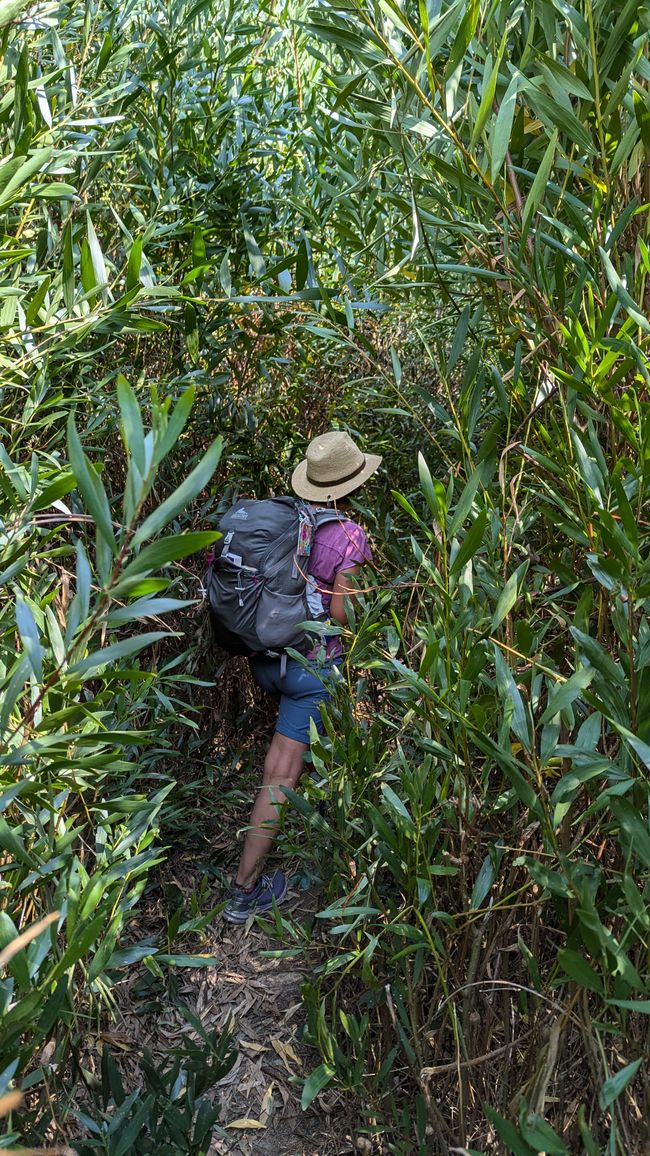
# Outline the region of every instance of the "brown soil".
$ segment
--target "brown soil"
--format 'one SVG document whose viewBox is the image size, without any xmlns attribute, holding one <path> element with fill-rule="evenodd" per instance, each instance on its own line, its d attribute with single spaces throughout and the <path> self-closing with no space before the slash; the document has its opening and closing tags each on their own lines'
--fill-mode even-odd
<svg viewBox="0 0 650 1156">
<path fill-rule="evenodd" d="M 131 1070 L 131 1080 L 138 1081 L 137 1041 L 163 1062 L 183 1034 L 194 1030 L 185 1022 L 179 1003 L 188 1006 L 208 1031 L 231 1029 L 237 1058 L 231 1072 L 215 1086 L 213 1095 L 221 1103 L 221 1117 L 210 1148 L 210 1156 L 340 1156 L 354 1151 L 344 1099 L 337 1091 L 325 1090 L 304 1113 L 300 1106 L 303 1079 L 321 1062 L 315 1051 L 299 1041 L 304 1018 L 300 990 L 309 969 L 298 960 L 270 958 L 263 953 L 278 949 L 279 945 L 255 925 L 239 927 L 230 925 L 218 915 L 200 945 L 199 952 L 216 955 L 220 963 L 212 968 L 177 969 L 174 993 L 162 1007 L 160 993 L 156 1012 L 143 1015 L 132 1001 L 120 1000 L 123 1015 L 122 1028 L 111 1040 L 123 1049 L 120 1067 Z M 308 917 L 315 907 L 315 895 L 290 890 L 287 902 L 294 918 Z"/>
</svg>

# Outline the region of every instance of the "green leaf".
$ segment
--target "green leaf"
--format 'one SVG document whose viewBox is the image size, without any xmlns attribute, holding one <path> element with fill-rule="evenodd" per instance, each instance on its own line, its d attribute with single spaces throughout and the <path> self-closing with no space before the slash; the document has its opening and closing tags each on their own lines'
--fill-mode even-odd
<svg viewBox="0 0 650 1156">
<path fill-rule="evenodd" d="M 642 142 L 646 151 L 646 154 L 650 156 L 650 101 L 639 92 L 635 90 L 632 92 L 635 117 L 638 125 Z"/>
<path fill-rule="evenodd" d="M 111 611 L 106 618 L 109 625 L 120 624 L 152 616 L 160 616 L 193 604 L 191 601 L 173 598 L 143 597 L 125 606 Z"/>
<path fill-rule="evenodd" d="M 508 614 L 517 601 L 520 587 L 528 568 L 528 560 L 525 560 L 509 578 L 499 597 L 491 625 L 491 632 L 494 632 Z"/>
<path fill-rule="evenodd" d="M 650 869 L 650 834 L 648 830 L 647 817 L 643 818 L 636 809 L 627 800 L 620 798 L 611 798 L 610 803 L 611 810 L 619 825 L 621 838 L 629 853 L 638 857 L 645 868 Z"/>
<path fill-rule="evenodd" d="M 513 121 L 521 78 L 519 73 L 515 73 L 509 83 L 499 109 L 491 136 L 491 179 L 494 184 L 502 168 L 509 147 Z"/>
<path fill-rule="evenodd" d="M 108 279 L 106 268 L 102 251 L 92 220 L 88 211 L 86 213 L 87 239 L 94 276 L 94 287 L 102 288 L 107 285 Z"/>
<path fill-rule="evenodd" d="M 443 485 L 438 481 L 432 479 L 429 468 L 423 455 L 419 451 L 418 456 L 418 468 L 421 487 L 432 515 L 440 527 L 444 527 L 446 516 L 446 494 Z"/>
<path fill-rule="evenodd" d="M 144 433 L 140 410 L 136 396 L 128 381 L 119 373 L 117 381 L 117 397 L 121 415 L 122 431 L 125 447 L 132 456 L 141 477 L 145 476 L 147 468 Z"/>
<path fill-rule="evenodd" d="M 95 943 L 108 920 L 108 911 L 102 911 L 94 919 L 84 926 L 76 927 L 63 955 L 48 977 L 48 984 L 52 983 L 77 963 L 86 953 L 91 945 Z"/>
<path fill-rule="evenodd" d="M 45 510 L 52 506 L 54 502 L 59 500 L 74 489 L 76 485 L 76 479 L 72 473 L 63 473 L 43 490 L 34 501 L 32 508 L 33 513 Z"/>
<path fill-rule="evenodd" d="M 244 238 L 252 270 L 255 276 L 259 279 L 264 277 L 266 270 L 266 265 L 258 244 L 251 230 L 244 224 Z"/>
<path fill-rule="evenodd" d="M 14 200 L 19 191 L 25 183 L 48 162 L 52 155 L 52 148 L 37 149 L 27 160 L 21 156 L 11 158 L 0 165 L 0 208 L 4 207 Z"/>
<path fill-rule="evenodd" d="M 227 250 L 220 263 L 219 272 L 219 277 L 220 283 L 224 292 L 227 297 L 230 297 L 232 293 L 232 284 L 229 265 L 229 254 Z"/>
<path fill-rule="evenodd" d="M 105 32 L 97 62 L 96 71 L 95 76 L 99 77 L 104 70 L 107 64 L 111 54 L 113 46 L 113 40 L 110 32 Z"/>
<path fill-rule="evenodd" d="M 470 907 L 473 911 L 479 909 L 491 888 L 494 882 L 495 876 L 495 869 L 492 856 L 489 853 L 485 858 L 477 876 L 472 892 L 470 903 Z"/>
<path fill-rule="evenodd" d="M 608 715 L 605 715 L 610 723 L 616 730 L 629 744 L 648 769 L 650 769 L 650 745 L 642 740 L 631 732 L 628 728 L 621 724 L 614 718 Z"/>
<path fill-rule="evenodd" d="M 603 1111 L 610 1107 L 634 1078 L 642 1063 L 642 1059 L 640 1058 L 622 1068 L 616 1075 L 607 1079 L 600 1090 L 599 1097 L 599 1105 Z"/>
<path fill-rule="evenodd" d="M 531 734 L 529 714 L 513 676 L 505 661 L 498 645 L 494 643 L 494 653 L 497 685 L 497 689 L 504 706 L 504 717 L 509 720 L 511 730 L 527 750 L 531 750 Z"/>
<path fill-rule="evenodd" d="M 0 27 L 4 27 L 8 24 L 12 23 L 21 12 L 31 5 L 32 0 L 0 0 Z"/>
<path fill-rule="evenodd" d="M 190 386 L 181 395 L 168 421 L 162 437 L 156 443 L 154 457 L 155 464 L 159 465 L 176 443 L 186 424 L 193 405 L 195 394 L 195 386 Z"/>
<path fill-rule="evenodd" d="M 569 707 L 591 683 L 595 675 L 594 667 L 586 666 L 575 672 L 563 683 L 555 687 L 549 695 L 548 704 L 539 721 L 542 725 Z"/>
<path fill-rule="evenodd" d="M 19 987 L 25 990 L 29 990 L 31 985 L 25 949 L 20 949 L 7 964 L 9 970 Z M 0 911 L 0 952 L 17 938 L 19 933 L 12 920 L 6 911 Z"/>
<path fill-rule="evenodd" d="M 35 869 L 38 865 L 37 861 L 27 850 L 23 842 L 18 836 L 14 830 L 3 817 L 0 817 L 0 849 L 10 854 L 17 862 L 30 869 Z"/>
<path fill-rule="evenodd" d="M 535 212 L 543 201 L 554 160 L 558 139 L 558 130 L 554 129 L 528 195 L 522 216 L 521 241 L 522 249 L 525 244 Z"/>
<path fill-rule="evenodd" d="M 569 977 L 581 986 L 603 995 L 604 990 L 602 979 L 580 954 L 574 950 L 566 948 L 558 951 L 558 962 Z"/>
<path fill-rule="evenodd" d="M 510 1156 L 537 1156 L 537 1150 L 531 1147 L 520 1135 L 515 1126 L 490 1107 L 486 1106 L 486 1114 L 493 1125 L 498 1135 L 506 1146 Z"/>
<path fill-rule="evenodd" d="M 219 957 L 209 954 L 183 954 L 176 953 L 172 954 L 160 953 L 156 953 L 155 959 L 160 963 L 164 963 L 172 967 L 191 968 L 200 968 L 209 967 L 213 968 L 220 963 Z"/>
<path fill-rule="evenodd" d="M 463 60 L 466 51 L 476 29 L 480 7 L 480 0 L 468 0 L 460 26 L 454 40 L 447 64 L 444 73 L 444 80 L 447 81 L 454 73 Z"/>
<path fill-rule="evenodd" d="M 42 279 L 34 295 L 28 305 L 25 312 L 26 323 L 30 327 L 38 323 L 40 313 L 51 284 L 52 278 L 48 275 Z"/>
<path fill-rule="evenodd" d="M 63 290 L 65 307 L 70 314 L 73 310 L 75 294 L 74 259 L 72 229 L 72 224 L 69 220 L 65 226 L 63 237 Z"/>
<path fill-rule="evenodd" d="M 630 294 L 613 265 L 608 253 L 600 245 L 598 249 L 610 285 L 620 303 L 635 323 L 647 332 L 650 332 L 650 322 L 641 308 Z"/>
<path fill-rule="evenodd" d="M 569 1150 L 566 1145 L 543 1117 L 535 1113 L 528 1113 L 522 1112 L 520 1122 L 521 1133 L 526 1142 L 530 1144 L 536 1152 L 542 1152 L 547 1153 L 551 1156 L 567 1156 Z"/>
<path fill-rule="evenodd" d="M 75 425 L 73 413 L 71 411 L 68 421 L 68 447 L 70 464 L 87 509 L 95 521 L 98 533 L 109 547 L 112 554 L 117 555 L 118 550 L 113 529 L 108 499 L 99 475 L 84 453 Z"/>
<path fill-rule="evenodd" d="M 606 1002 L 615 1006 L 643 1014 L 650 1014 L 650 999 L 641 999 L 637 1000 L 631 999 L 611 999 Z"/>
<path fill-rule="evenodd" d="M 567 139 L 567 145 L 574 145 L 587 156 L 592 156 L 595 150 L 592 137 L 583 124 L 569 107 L 562 105 L 531 82 L 527 81 L 525 85 L 527 96 L 536 114 L 556 137 L 561 131 Z"/>
<path fill-rule="evenodd" d="M 43 649 L 41 645 L 38 628 L 31 610 L 20 594 L 16 599 L 16 623 L 23 647 L 28 658 L 34 675 L 38 682 L 42 682 L 43 674 L 42 662 L 43 658 Z"/>
<path fill-rule="evenodd" d="M 482 479 L 482 470 L 480 467 L 471 473 L 469 478 L 458 500 L 452 517 L 449 523 L 448 532 L 449 537 L 455 536 L 470 512 L 477 491 Z"/>
<path fill-rule="evenodd" d="M 304 236 L 300 242 L 297 250 L 295 272 L 296 287 L 298 291 L 302 290 L 305 286 L 310 272 L 310 256 L 307 243 Z"/>
<path fill-rule="evenodd" d="M 409 832 L 414 833 L 414 827 L 413 820 L 405 805 L 393 789 L 387 784 L 383 784 L 381 788 L 381 792 L 386 804 L 397 820 L 398 824 L 406 828 Z"/>
<path fill-rule="evenodd" d="M 302 1093 L 301 1102 L 301 1107 L 303 1111 L 307 1110 L 315 1098 L 324 1088 L 328 1086 L 335 1074 L 334 1070 L 330 1065 L 323 1063 L 312 1072 L 305 1082 Z"/>
<path fill-rule="evenodd" d="M 488 510 L 484 507 L 466 534 L 455 557 L 451 566 L 451 574 L 458 573 L 474 555 L 483 543 L 488 517 Z"/>
<path fill-rule="evenodd" d="M 171 632 L 157 631 L 140 634 L 109 645 L 91 654 L 68 668 L 68 675 L 74 676 L 82 674 L 87 675 L 91 671 L 95 671 L 120 659 L 138 653 L 145 648 L 164 638 L 178 637 L 179 635 Z"/>
<path fill-rule="evenodd" d="M 118 584 L 113 589 L 113 595 L 120 598 L 134 581 L 140 581 L 143 575 L 155 571 L 168 564 L 198 552 L 206 550 L 221 537 L 219 531 L 204 531 L 174 535 L 159 540 L 142 549 L 121 572 Z"/>
<path fill-rule="evenodd" d="M 500 67 L 506 43 L 506 33 L 504 33 L 496 60 L 491 66 L 489 76 L 485 80 L 485 73 L 481 101 L 472 131 L 469 148 L 474 149 L 493 107 Z"/>
<path fill-rule="evenodd" d="M 199 463 L 181 485 L 172 495 L 149 515 L 135 533 L 131 545 L 135 547 L 158 533 L 194 500 L 198 493 L 208 485 L 219 463 L 222 451 L 222 438 L 218 437 L 209 448 Z"/>
<path fill-rule="evenodd" d="M 142 255 L 143 243 L 142 238 L 136 238 L 133 243 L 130 250 L 127 268 L 126 285 L 127 292 L 135 288 L 140 285 L 140 273 L 142 262 Z"/>
</svg>

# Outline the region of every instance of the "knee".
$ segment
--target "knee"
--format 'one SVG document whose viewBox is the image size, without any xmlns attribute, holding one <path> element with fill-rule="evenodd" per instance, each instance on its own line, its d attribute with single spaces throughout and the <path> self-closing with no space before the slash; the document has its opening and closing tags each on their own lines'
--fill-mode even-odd
<svg viewBox="0 0 650 1156">
<path fill-rule="evenodd" d="M 299 780 L 303 767 L 303 760 L 307 745 L 296 741 L 276 732 L 273 739 L 265 760 L 263 779 L 264 785 L 281 784 L 292 786 Z"/>
<path fill-rule="evenodd" d="M 269 786 L 276 785 L 280 786 L 285 785 L 291 787 L 295 785 L 299 779 L 302 772 L 302 757 L 299 762 L 296 760 L 290 761 L 278 760 L 274 760 L 269 764 L 265 764 L 263 779 L 263 786 Z"/>
</svg>

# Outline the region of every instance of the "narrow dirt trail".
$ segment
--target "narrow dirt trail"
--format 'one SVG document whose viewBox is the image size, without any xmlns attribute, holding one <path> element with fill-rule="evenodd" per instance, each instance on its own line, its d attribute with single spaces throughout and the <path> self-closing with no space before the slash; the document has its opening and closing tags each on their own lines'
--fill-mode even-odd
<svg viewBox="0 0 650 1156">
<path fill-rule="evenodd" d="M 315 1050 L 299 1042 L 305 1019 L 300 990 L 310 971 L 303 959 L 270 957 L 266 954 L 283 946 L 253 923 L 250 927 L 233 926 L 217 915 L 207 928 L 171 946 L 175 950 L 213 955 L 218 962 L 212 968 L 176 968 L 165 991 L 158 987 L 149 1011 L 127 998 L 122 1006 L 127 1034 L 163 1061 L 185 1033 L 193 1033 L 179 1005 L 186 1005 L 208 1030 L 224 1031 L 231 1025 L 237 1058 L 232 1071 L 210 1093 L 221 1102 L 221 1115 L 208 1156 L 343 1156 L 354 1151 L 344 1096 L 326 1088 L 305 1113 L 301 1108 L 302 1081 L 321 1061 Z M 214 768 L 214 782 L 207 781 L 204 763 L 188 761 L 184 770 L 190 781 L 203 783 L 185 814 L 185 837 L 176 842 L 160 866 L 155 887 L 138 915 L 142 934 L 164 936 L 168 918 L 166 890 L 172 887 L 188 913 L 203 875 L 224 880 L 235 871 L 240 848 L 236 832 L 245 826 L 259 775 L 258 767 L 274 729 L 276 707 L 256 690 L 244 660 L 233 659 L 218 682 L 219 695 L 206 691 L 204 717 L 205 739 L 199 754 Z M 287 906 L 296 922 L 311 922 L 318 903 L 317 894 L 293 887 L 288 893 Z M 226 895 L 219 883 L 204 896 L 205 909 L 218 905 Z M 282 861 L 281 868 L 291 874 L 291 862 Z"/>
<path fill-rule="evenodd" d="M 231 1071 L 209 1094 L 221 1103 L 221 1115 L 208 1156 L 340 1156 L 354 1151 L 343 1096 L 330 1090 L 321 1093 L 306 1112 L 301 1109 L 302 1081 L 320 1061 L 315 1051 L 299 1041 L 304 1019 L 300 990 L 309 970 L 300 960 L 271 958 L 264 954 L 279 946 L 254 924 L 250 928 L 233 926 L 217 916 L 193 950 L 216 956 L 218 963 L 213 967 L 175 969 L 173 991 L 157 993 L 155 1012 L 138 1010 L 138 1000 L 123 1006 L 123 1038 L 133 1047 L 132 1060 L 137 1060 L 140 1043 L 163 1063 L 185 1033 L 194 1033 L 184 1018 L 181 1004 L 189 1008 L 208 1031 L 231 1029 L 237 1058 Z M 289 893 L 290 910 L 296 919 L 309 918 L 315 907 L 314 895 L 294 890 Z M 137 1071 L 132 1067 L 132 1080 L 137 1080 Z"/>
<path fill-rule="evenodd" d="M 230 1136 L 214 1138 L 210 1156 L 232 1153 L 253 1156 L 326 1156 L 352 1150 L 345 1138 L 342 1098 L 336 1093 L 323 1093 L 306 1113 L 300 1107 L 301 1081 L 293 1083 L 294 1077 L 303 1077 L 319 1062 L 313 1050 L 300 1044 L 298 1037 L 304 1018 L 299 991 L 306 974 L 293 960 L 266 958 L 262 953 L 271 946 L 268 937 L 254 929 L 248 931 L 222 923 L 222 936 L 215 948 L 223 960 L 222 970 L 204 978 L 197 1007 L 203 1019 L 211 1006 L 224 1024 L 231 1018 L 239 1054 L 233 1070 L 217 1088 L 222 1104 L 222 1122 Z M 260 1122 L 264 1128 L 236 1128 L 232 1125 L 241 1119 Z M 294 902 L 294 913 L 308 912 L 308 896 Z"/>
</svg>

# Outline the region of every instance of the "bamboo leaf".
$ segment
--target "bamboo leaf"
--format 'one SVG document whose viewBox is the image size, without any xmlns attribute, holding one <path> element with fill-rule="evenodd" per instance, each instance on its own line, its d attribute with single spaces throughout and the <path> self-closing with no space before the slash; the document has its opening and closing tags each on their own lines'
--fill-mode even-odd
<svg viewBox="0 0 650 1156">
<path fill-rule="evenodd" d="M 145 476 L 147 472 L 147 466 L 144 433 L 139 405 L 135 393 L 125 378 L 120 374 L 117 380 L 117 396 L 121 414 L 122 432 L 125 447 L 132 456 L 141 477 Z"/>
<path fill-rule="evenodd" d="M 39 633 L 33 613 L 20 594 L 16 599 L 16 625 L 26 654 L 29 660 L 34 675 L 38 682 L 42 682 L 43 674 L 43 648 L 40 641 Z"/>
<path fill-rule="evenodd" d="M 158 533 L 185 508 L 210 481 L 220 461 L 223 443 L 219 436 L 209 448 L 199 463 L 181 485 L 172 495 L 148 516 L 136 532 L 130 546 L 135 547 Z"/>
<path fill-rule="evenodd" d="M 113 530 L 110 509 L 107 496 L 99 475 L 84 453 L 74 422 L 74 416 L 71 412 L 68 421 L 68 444 L 70 463 L 77 485 L 89 512 L 94 518 L 98 533 L 109 548 L 113 555 L 117 555 L 117 545 Z"/>
<path fill-rule="evenodd" d="M 421 487 L 432 515 L 440 527 L 444 527 L 446 519 L 446 496 L 445 489 L 439 481 L 432 479 L 427 463 L 422 454 L 418 452 L 418 468 Z"/>
<path fill-rule="evenodd" d="M 584 666 L 569 677 L 565 682 L 558 685 L 549 695 L 548 704 L 540 719 L 540 723 L 544 724 L 569 707 L 591 683 L 595 675 L 595 670 L 590 666 Z"/>
<path fill-rule="evenodd" d="M 534 214 L 543 202 L 554 160 L 558 139 L 558 130 L 554 129 L 527 198 L 522 216 L 521 245 L 524 246 L 530 230 Z"/>
<path fill-rule="evenodd" d="M 108 278 L 104 258 L 98 238 L 91 218 L 89 212 L 86 212 L 87 240 L 94 277 L 94 287 L 103 288 L 108 284 Z"/>
<path fill-rule="evenodd" d="M 488 520 L 488 511 L 484 507 L 467 532 L 451 564 L 451 573 L 454 574 L 459 572 L 481 547 L 483 541 Z"/>
<path fill-rule="evenodd" d="M 499 108 L 491 135 L 491 181 L 495 182 L 503 166 L 510 143 L 512 128 L 521 78 L 519 74 L 515 72 L 509 83 Z"/>
<path fill-rule="evenodd" d="M 134 240 L 130 250 L 127 267 L 126 286 L 127 292 L 139 286 L 140 284 L 140 273 L 142 265 L 142 255 L 143 245 L 142 238 L 139 237 Z"/>
<path fill-rule="evenodd" d="M 265 275 L 266 271 L 266 265 L 258 244 L 251 230 L 244 224 L 244 238 L 252 270 L 254 274 L 258 279 L 262 279 Z"/>
<path fill-rule="evenodd" d="M 4 27 L 14 21 L 32 2 L 32 0 L 0 0 L 0 27 Z"/>
<path fill-rule="evenodd" d="M 599 1097 L 599 1104 L 602 1110 L 607 1110 L 619 1097 L 628 1085 L 634 1079 L 641 1066 L 643 1059 L 639 1058 L 626 1066 L 613 1076 L 607 1079 L 600 1090 Z"/>
<path fill-rule="evenodd" d="M 161 539 L 140 550 L 121 572 L 119 581 L 113 589 L 113 595 L 120 597 L 127 592 L 131 583 L 135 580 L 140 581 L 143 576 L 159 569 L 165 565 L 209 548 L 221 535 L 215 530 L 174 535 Z"/>
<path fill-rule="evenodd" d="M 63 235 L 63 290 L 65 306 L 68 312 L 71 313 L 74 305 L 75 289 L 72 226 L 70 220 L 66 224 Z"/>
<path fill-rule="evenodd" d="M 301 1102 L 302 1111 L 306 1111 L 318 1094 L 328 1086 L 335 1074 L 333 1069 L 330 1065 L 323 1063 L 312 1072 L 305 1082 L 302 1093 Z"/>
<path fill-rule="evenodd" d="M 431 59 L 435 58 L 451 33 L 457 27 L 464 9 L 464 0 L 456 0 L 443 14 L 438 16 L 436 20 L 429 25 L 429 30 L 426 40 L 427 53 Z"/>
<path fill-rule="evenodd" d="M 525 560 L 509 578 L 499 597 L 491 625 L 491 630 L 493 633 L 511 611 L 517 600 L 522 582 L 528 569 L 529 561 Z"/>
<path fill-rule="evenodd" d="M 154 643 L 164 638 L 179 637 L 172 632 L 157 631 L 141 634 L 109 645 L 91 654 L 68 668 L 68 676 L 87 675 L 91 672 L 96 671 L 123 658 L 133 656 Z"/>
<path fill-rule="evenodd" d="M 610 285 L 620 303 L 634 321 L 647 332 L 650 332 L 650 323 L 629 292 L 616 270 L 606 250 L 599 246 L 598 250 Z"/>
</svg>

